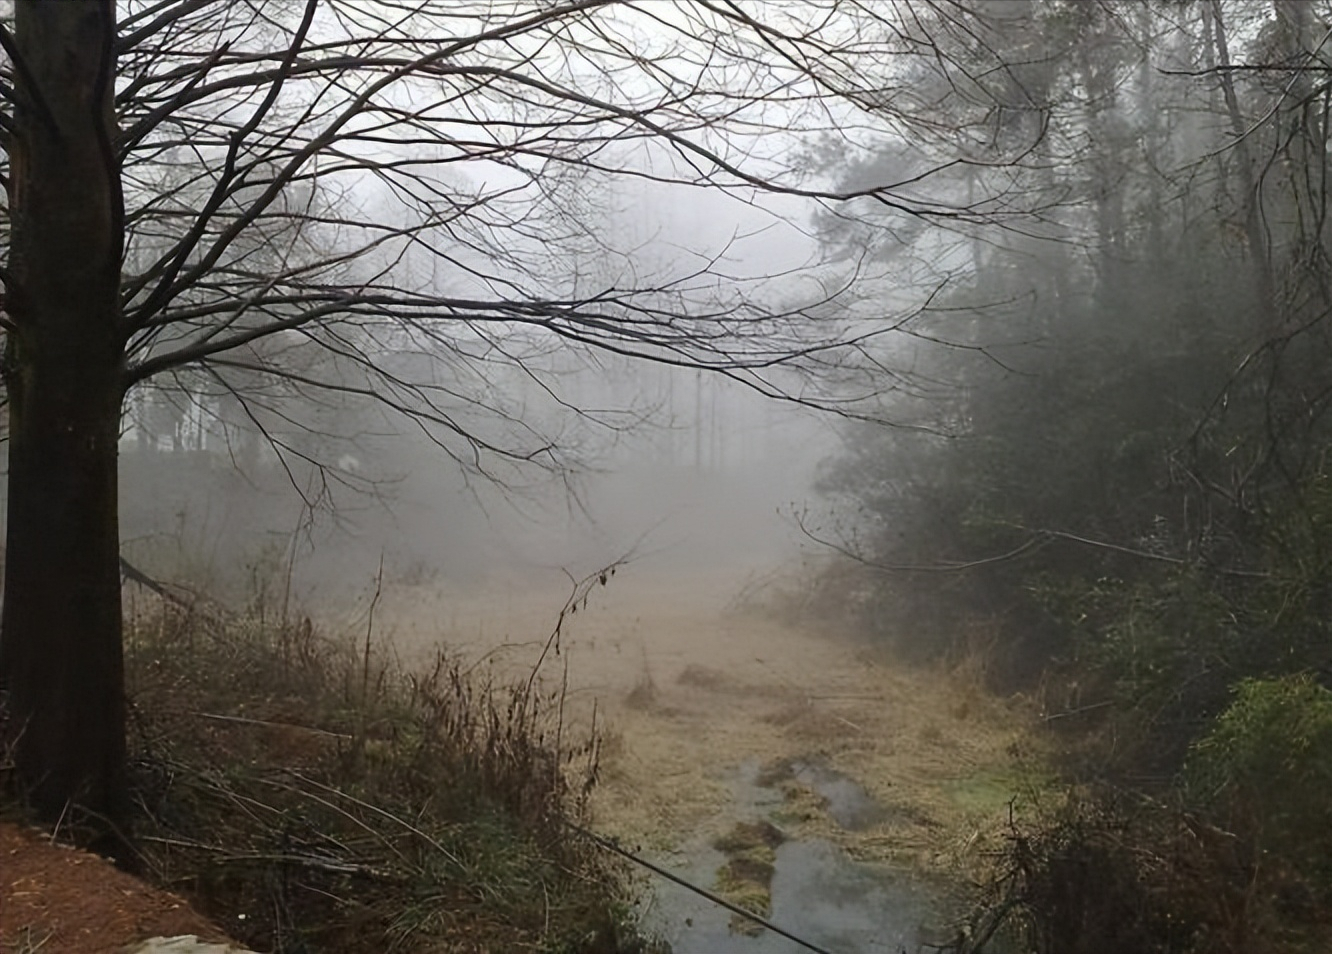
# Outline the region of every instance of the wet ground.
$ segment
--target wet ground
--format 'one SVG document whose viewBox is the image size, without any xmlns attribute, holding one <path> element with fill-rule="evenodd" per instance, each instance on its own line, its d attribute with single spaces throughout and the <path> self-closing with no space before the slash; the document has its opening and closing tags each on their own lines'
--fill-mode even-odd
<svg viewBox="0 0 1332 954">
<path fill-rule="evenodd" d="M 771 920 L 801 938 L 830 952 L 894 953 L 918 950 L 925 937 L 936 935 L 945 916 L 930 887 L 899 870 L 852 861 L 839 847 L 820 839 L 788 842 L 779 848 L 772 885 Z M 675 954 L 696 952 L 783 954 L 809 951 L 808 947 L 766 930 L 752 935 L 736 929 L 726 911 L 682 887 L 663 881 L 658 887 L 644 923 L 670 944 Z M 712 859 L 702 852 L 688 873 L 706 881 Z"/>
<path fill-rule="evenodd" d="M 767 919 L 805 941 L 831 952 L 912 952 L 944 931 L 950 914 L 943 886 L 919 871 L 886 864 L 856 861 L 843 848 L 821 837 L 797 837 L 783 841 L 775 850 Z M 680 954 L 692 952 L 786 954 L 810 949 L 771 931 L 744 924 L 731 913 L 685 887 L 660 878 L 645 910 L 644 924 Z M 781 821 L 787 800 L 784 790 L 764 783 L 773 779 L 752 761 L 740 767 L 732 787 L 734 797 L 728 808 L 738 816 Z M 717 871 L 727 863 L 727 853 L 705 837 L 694 836 L 669 855 L 655 860 L 695 884 L 711 885 Z M 840 816 L 853 825 L 863 826 L 880 809 L 864 789 L 834 770 L 822 769 L 817 774 L 831 816 Z"/>
<path fill-rule="evenodd" d="M 837 954 L 912 951 L 947 930 L 948 910 L 938 876 L 962 865 L 1001 829 L 1009 801 L 1034 784 L 1022 705 L 992 699 L 958 676 L 904 668 L 828 623 L 784 620 L 780 591 L 738 607 L 739 575 L 645 565 L 622 569 L 563 622 L 558 655 L 548 654 L 542 669 L 547 685 L 566 685 L 566 732 L 591 723 L 593 709 L 604 739 L 601 778 L 593 803 L 595 828 L 699 886 L 726 894 L 728 854 L 714 846 L 738 824 L 770 823 L 783 833 L 765 880 L 770 920 Z M 401 587 L 385 593 L 380 611 L 403 657 L 430 651 L 438 639 L 501 676 L 530 672 L 570 590 L 563 574 L 478 587 Z M 645 918 L 679 954 L 803 950 L 768 930 L 751 937 L 727 910 L 653 875 Z"/>
</svg>

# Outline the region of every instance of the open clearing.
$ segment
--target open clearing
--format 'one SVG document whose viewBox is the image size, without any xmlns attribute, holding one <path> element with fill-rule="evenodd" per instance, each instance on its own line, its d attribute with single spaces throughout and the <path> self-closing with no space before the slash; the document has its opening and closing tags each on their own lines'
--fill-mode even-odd
<svg viewBox="0 0 1332 954">
<path fill-rule="evenodd" d="M 557 687 L 567 678 L 566 732 L 588 725 L 594 705 L 604 738 L 600 783 L 593 797 L 594 826 L 661 857 L 691 838 L 721 836 L 736 823 L 737 779 L 746 775 L 778 788 L 786 798 L 777 818 L 793 836 L 827 838 L 862 859 L 946 869 L 1003 825 L 1010 800 L 1039 788 L 1038 762 L 1025 738 L 1029 715 L 1019 703 L 994 700 L 955 675 L 905 667 L 828 626 L 789 625 L 761 607 L 734 605 L 744 577 L 701 568 L 655 568 L 647 561 L 620 570 L 565 619 L 558 646 L 541 668 L 546 685 Z M 530 672 L 572 588 L 568 577 L 550 571 L 544 577 L 495 581 L 466 587 L 441 584 L 386 588 L 377 611 L 380 627 L 408 663 L 443 645 L 506 679 Z M 838 819 L 838 779 L 857 783 L 869 797 L 870 810 L 851 822 Z"/>
</svg>

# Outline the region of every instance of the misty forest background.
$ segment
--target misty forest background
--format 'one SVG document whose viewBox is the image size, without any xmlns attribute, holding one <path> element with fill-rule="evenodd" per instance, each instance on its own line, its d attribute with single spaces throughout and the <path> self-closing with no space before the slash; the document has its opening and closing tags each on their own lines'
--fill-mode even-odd
<svg viewBox="0 0 1332 954">
<path fill-rule="evenodd" d="M 1330 10 L 1324 3 L 990 4 L 985 46 L 1009 63 L 1007 107 L 990 112 L 994 142 L 1032 141 L 1019 171 L 962 167 L 953 185 L 960 196 L 1001 182 L 1027 214 L 997 237 L 876 229 L 872 215 L 823 218 L 820 235 L 846 257 L 871 256 L 890 274 L 935 283 L 936 292 L 908 329 L 911 359 L 889 378 L 896 428 L 854 427 L 819 482 L 832 514 L 805 516 L 806 530 L 860 563 L 860 571 L 824 577 L 829 602 L 851 600 L 876 636 L 914 658 L 968 660 L 996 687 L 1036 692 L 1048 723 L 1074 745 L 1069 770 L 1097 793 L 1042 847 L 1062 877 L 1114 896 L 1129 876 L 1151 886 L 1101 907 L 1128 949 L 1166 949 L 1203 923 L 1275 925 L 1325 917 L 1332 874 L 1332 691 L 1332 510 L 1329 207 Z M 921 167 L 916 143 L 841 172 L 847 183 Z M 1181 888 L 1183 841 L 1212 851 L 1210 887 Z M 1130 851 L 1165 862 L 1173 887 Z M 1061 889 L 1037 878 L 1025 890 L 1048 899 Z M 921 74 L 922 95 L 951 97 Z M 1152 818 L 1161 798 L 1181 814 Z M 960 45 L 948 53 L 965 61 L 976 46 Z M 1151 913 L 1154 890 L 1173 900 Z"/>
<path fill-rule="evenodd" d="M 801 156 L 808 174 L 847 192 L 885 181 L 908 183 L 912 199 L 970 210 L 955 220 L 906 219 L 869 197 L 813 217 L 825 281 L 848 288 L 824 308 L 829 323 L 892 334 L 872 347 L 875 363 L 823 369 L 868 421 L 843 420 L 841 446 L 817 467 L 818 502 L 783 508 L 812 539 L 843 556 L 818 579 L 806 611 L 852 614 L 862 629 L 911 658 L 978 665 L 993 689 L 1035 693 L 1052 725 L 1076 740 L 1075 778 L 1178 799 L 1241 840 L 1225 874 L 1249 893 L 1260 883 L 1300 917 L 1311 918 L 1332 887 L 1332 809 L 1323 794 L 1332 778 L 1332 419 L 1332 267 L 1328 207 L 1332 6 L 1313 2 L 1080 3 L 1009 1 L 913 6 L 916 27 L 936 58 L 905 68 L 893 93 L 933 112 L 854 164 L 833 146 Z M 402 508 L 380 542 L 398 573 L 468 574 L 509 537 L 536 563 L 581 558 L 572 525 L 588 518 L 602 533 L 587 558 L 652 527 L 644 513 L 704 507 L 699 534 L 754 498 L 763 513 L 800 499 L 826 424 L 789 414 L 715 377 L 600 358 L 590 366 L 564 355 L 560 371 L 569 405 L 621 409 L 572 432 L 597 470 L 567 483 L 509 485 L 507 498 L 525 517 L 439 461 L 436 449 L 378 437 L 374 413 L 327 405 L 328 426 L 291 428 L 299 454 L 343 463 L 311 485 L 339 500 L 340 520 L 355 525 L 348 492 L 373 487 Z M 130 524 L 159 542 L 186 505 L 162 507 L 163 488 L 266 480 L 275 493 L 286 484 L 270 439 L 283 431 L 279 404 L 254 428 L 253 412 L 187 378 L 137 394 L 124 453 Z M 621 246 L 651 251 L 651 239 L 706 235 L 716 222 L 708 205 L 668 215 L 648 187 L 607 185 L 601 223 Z M 244 507 L 180 521 L 179 533 L 242 541 L 275 524 L 246 490 Z M 316 545 L 302 561 L 319 578 L 331 560 Z M 503 379 L 495 391 L 528 394 L 528 386 Z M 580 504 L 550 506 L 572 488 Z"/>
<path fill-rule="evenodd" d="M 577 182 L 551 181 L 552 194 L 577 197 L 579 223 L 542 248 L 544 222 L 508 221 L 530 288 L 543 267 L 559 265 L 572 301 L 622 281 L 630 249 L 641 285 L 685 312 L 717 293 L 799 316 L 798 368 L 776 361 L 758 382 L 699 351 L 681 370 L 668 347 L 647 361 L 522 334 L 420 339 L 399 351 L 371 308 L 314 341 L 283 333 L 246 343 L 235 358 L 165 369 L 129 392 L 120 442 L 122 553 L 149 573 L 268 608 L 295 589 L 331 601 L 368 578 L 382 553 L 390 580 L 470 579 L 515 559 L 546 567 L 585 564 L 656 544 L 653 515 L 689 510 L 699 534 L 747 508 L 783 512 L 821 559 L 792 608 L 847 623 L 913 661 L 971 666 L 993 691 L 1035 698 L 1078 790 L 1057 820 L 1016 835 L 990 911 L 1027 911 L 1029 948 L 1152 950 L 1244 950 L 1255 941 L 1298 944 L 1332 912 L 1332 477 L 1332 4 L 1321 0 L 1185 0 L 1181 2 L 964 1 L 892 4 L 904 55 L 859 104 L 893 103 L 892 129 L 842 129 L 873 142 L 867 153 L 849 153 L 834 136 L 790 146 L 805 182 L 832 197 L 814 212 L 760 194 L 723 213 L 710 195 L 669 201 L 663 183 L 601 176 L 590 161 Z M 301 234 L 276 232 L 237 257 L 244 280 L 289 266 L 273 249 L 322 254 L 341 226 L 333 197 L 310 192 Z M 428 414 L 395 408 L 394 388 L 406 380 L 428 380 Z M 787 532 L 768 528 L 711 554 L 721 567 Z M 182 158 L 170 202 L 188 206 L 197 184 Z M 374 354 L 373 383 L 363 383 L 356 354 Z M 459 259 L 465 267 L 494 250 L 481 241 Z M 909 213 L 871 190 L 888 181 Z M 145 362 L 161 344 L 145 331 Z M 856 347 L 821 353 L 823 340 Z"/>
</svg>

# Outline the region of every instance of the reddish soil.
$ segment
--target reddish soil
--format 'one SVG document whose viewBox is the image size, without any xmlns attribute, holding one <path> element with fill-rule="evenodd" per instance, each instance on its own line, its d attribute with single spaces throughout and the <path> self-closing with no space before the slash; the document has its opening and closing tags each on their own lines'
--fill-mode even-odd
<svg viewBox="0 0 1332 954">
<path fill-rule="evenodd" d="M 219 930 L 195 911 L 182 898 L 155 888 L 122 872 L 100 857 L 56 844 L 45 834 L 9 823 L 0 823 L 0 951 L 4 954 L 117 954 L 126 946 L 152 937 L 193 934 L 212 941 L 226 941 Z"/>
</svg>

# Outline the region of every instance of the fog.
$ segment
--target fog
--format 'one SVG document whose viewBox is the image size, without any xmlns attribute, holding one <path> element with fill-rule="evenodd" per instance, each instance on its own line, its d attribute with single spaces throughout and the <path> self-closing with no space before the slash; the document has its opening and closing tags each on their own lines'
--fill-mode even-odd
<svg viewBox="0 0 1332 954">
<path fill-rule="evenodd" d="M 466 472 L 434 444 L 413 433 L 377 436 L 370 448 L 353 448 L 296 479 L 262 452 L 247 467 L 203 435 L 201 449 L 177 451 L 141 448 L 131 434 L 123 453 L 122 532 L 127 556 L 167 580 L 183 572 L 187 582 L 235 599 L 261 575 L 292 559 L 296 594 L 304 613 L 342 604 L 350 588 L 365 587 L 377 576 L 382 557 L 384 579 L 472 584 L 583 575 L 621 560 L 655 570 L 687 567 L 732 576 L 769 571 L 800 553 L 801 538 L 790 516 L 809 500 L 816 465 L 834 446 L 833 430 L 810 412 L 781 407 L 700 372 L 626 368 L 622 382 L 664 389 L 663 406 L 638 412 L 627 429 L 575 417 L 564 437 L 580 446 L 567 471 L 506 472 L 504 480 Z M 569 393 L 580 389 L 577 378 L 563 382 Z"/>
<path fill-rule="evenodd" d="M 279 257 L 332 258 L 338 282 L 377 288 L 385 275 L 403 301 L 466 301 L 456 322 L 427 317 L 367 318 L 272 333 L 241 347 L 240 361 L 156 377 L 129 394 L 121 439 L 121 534 L 124 557 L 151 575 L 232 601 L 271 600 L 279 590 L 284 610 L 336 619 L 374 587 L 374 582 L 509 587 L 572 579 L 620 561 L 653 572 L 702 571 L 737 583 L 800 562 L 809 549 L 793 518 L 810 505 L 815 472 L 839 444 L 840 410 L 874 413 L 875 384 L 856 379 L 852 325 L 884 317 L 853 282 L 884 272 L 831 254 L 818 228 L 826 201 L 767 186 L 782 176 L 828 187 L 842 172 L 818 168 L 813 149 L 828 133 L 821 110 L 811 126 L 800 96 L 756 104 L 753 124 L 694 129 L 699 146 L 744 164 L 746 174 L 723 183 L 698 174 L 697 159 L 668 138 L 607 136 L 584 160 L 559 166 L 514 149 L 390 177 L 375 164 L 414 154 L 369 135 L 355 146 L 372 158 L 290 188 L 282 206 L 310 209 L 318 225 L 269 224 L 249 254 L 277 269 Z M 697 26 L 682 6 L 665 19 L 607 12 L 607 22 L 688 69 L 703 68 L 673 34 Z M 476 202 L 477 213 L 453 216 L 420 196 L 435 191 Z M 910 310 L 930 289 L 889 284 L 892 311 Z M 471 124 L 437 116 L 444 159 Z M 140 344 L 150 356 L 197 333 L 189 328 L 179 338 L 153 331 Z M 411 78 L 388 95 L 404 107 L 431 89 Z M 645 74 L 621 90 L 631 98 L 651 96 L 657 80 Z M 607 79 L 587 64 L 558 66 L 594 85 Z M 152 207 L 154 183 L 127 185 L 134 200 Z M 347 24 L 316 18 L 314 31 L 336 37 Z M 544 310 L 568 308 L 572 325 L 548 324 Z M 503 108 L 479 98 L 483 116 L 503 120 Z M 145 238 L 134 254 L 147 257 L 156 247 Z M 522 320 L 530 298 L 537 319 Z"/>
<path fill-rule="evenodd" d="M 814 474 L 839 441 L 836 418 L 814 407 L 818 384 L 777 369 L 773 378 L 789 395 L 727 368 L 685 367 L 538 340 L 516 329 L 501 360 L 462 368 L 445 405 L 480 447 L 422 427 L 417 420 L 364 402 L 253 395 L 245 416 L 231 412 L 228 396 L 202 385 L 190 392 L 169 388 L 139 392 L 122 435 L 121 525 L 125 556 L 147 572 L 234 600 L 271 592 L 278 576 L 290 607 L 335 620 L 381 580 L 425 584 L 560 587 L 601 567 L 621 562 L 650 573 L 705 572 L 736 584 L 800 561 L 809 544 L 792 519 L 811 499 Z M 616 254 L 589 258 L 573 271 L 584 295 L 596 282 L 677 285 L 706 305 L 710 287 L 772 305 L 802 300 L 839 269 L 822 265 L 809 227 L 814 207 L 781 197 L 736 196 L 629 180 L 609 183 L 599 199 L 600 244 Z M 406 351 L 397 359 L 410 369 L 418 356 Z M 433 358 L 452 362 L 459 356 L 437 351 Z"/>
<path fill-rule="evenodd" d="M 1326 0 L 858 2 L 322 3 L 134 4 L 120 74 L 94 84 L 116 122 L 88 150 L 115 182 L 99 254 L 122 265 L 98 307 L 123 325 L 89 359 L 104 394 L 85 395 L 26 299 L 2 316 L 7 454 L 15 460 L 8 546 L 45 568 L 8 594 L 4 653 L 44 680 L 82 679 L 96 667 L 47 664 L 46 621 L 74 660 L 95 636 L 106 660 L 184 605 L 259 625 L 288 651 L 291 632 L 346 642 L 408 674 L 443 653 L 490 685 L 514 681 L 558 698 L 558 730 L 601 731 L 607 757 L 589 818 L 694 877 L 721 885 L 745 861 L 760 875 L 738 889 L 850 952 L 916 943 L 916 927 L 867 916 L 873 904 L 930 916 L 897 882 L 902 870 L 986 883 L 992 933 L 938 948 L 976 954 L 1014 910 L 1055 950 L 1084 948 L 1055 929 L 1144 912 L 1122 949 L 1212 951 L 1267 949 L 1266 925 L 1309 922 L 1332 907 L 1331 844 L 1300 833 L 1332 831 L 1325 794 L 1332 757 L 1332 162 L 1332 6 Z M 723 919 L 649 892 L 665 935 L 711 951 L 767 950 Z M 55 297 L 77 264 L 18 212 L 19 272 L 44 250 L 44 288 Z M 12 388 L 55 381 L 58 427 L 33 428 Z M 110 498 L 117 465 L 124 608 L 136 626 L 119 627 Z M 1097 878 L 1062 892 L 1063 845 L 1092 859 Z M 100 684 L 95 724 L 118 716 L 124 686 Z M 844 885 L 854 916 L 837 925 L 839 897 L 807 898 L 816 883 Z M 23 719 L 50 717 L 29 678 Z M 32 120 L 21 108 L 2 117 L 6 138 Z M 70 547 L 38 546 L 57 523 Z"/>
</svg>

